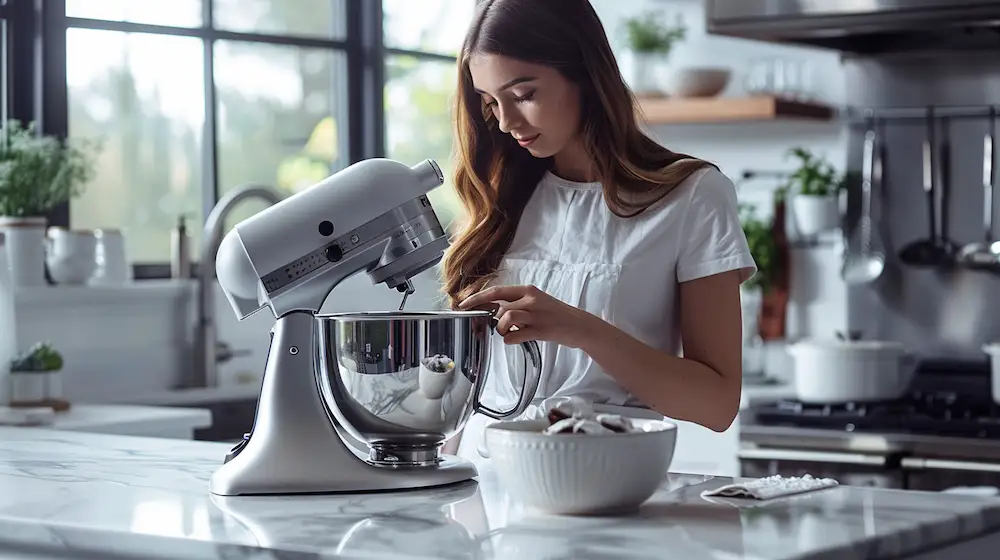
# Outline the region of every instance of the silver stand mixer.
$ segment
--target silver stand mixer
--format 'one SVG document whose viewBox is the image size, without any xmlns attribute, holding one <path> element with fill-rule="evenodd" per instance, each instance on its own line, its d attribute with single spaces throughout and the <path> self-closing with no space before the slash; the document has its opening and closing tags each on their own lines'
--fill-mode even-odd
<svg viewBox="0 0 1000 560">
<path fill-rule="evenodd" d="M 540 356 L 536 342 L 522 344 L 525 365 L 524 382 L 518 404 L 503 412 L 481 405 L 495 317 L 484 311 L 318 313 L 325 300 L 341 281 L 364 270 L 372 280 L 409 295 L 414 290 L 410 278 L 438 264 L 449 242 L 426 194 L 444 183 L 443 173 L 430 159 L 412 167 L 387 159 L 363 160 L 237 224 L 222 240 L 216 261 L 219 284 L 240 321 L 267 306 L 276 317 L 252 431 L 229 454 L 210 480 L 210 492 L 222 496 L 399 490 L 443 485 L 469 480 L 479 474 L 470 461 L 438 453 L 444 441 L 459 432 L 474 411 L 499 419 L 520 416 L 530 403 L 539 384 Z"/>
</svg>

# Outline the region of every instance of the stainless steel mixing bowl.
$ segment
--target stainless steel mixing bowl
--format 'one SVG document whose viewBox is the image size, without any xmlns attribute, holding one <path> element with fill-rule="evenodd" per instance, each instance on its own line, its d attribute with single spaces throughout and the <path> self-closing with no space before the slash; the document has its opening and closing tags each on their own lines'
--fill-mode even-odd
<svg viewBox="0 0 1000 560">
<path fill-rule="evenodd" d="M 525 380 L 519 401 L 511 410 L 497 411 L 482 405 L 480 399 L 490 361 L 490 336 L 495 336 L 496 319 L 489 311 L 444 311 L 440 312 L 371 312 L 318 314 L 317 381 L 327 408 L 338 427 L 369 447 L 369 462 L 380 465 L 424 465 L 437 463 L 439 448 L 445 441 L 460 431 L 474 411 L 499 419 L 515 417 L 523 413 L 532 400 L 539 384 L 541 362 L 539 346 L 533 341 L 521 345 L 525 362 Z"/>
</svg>

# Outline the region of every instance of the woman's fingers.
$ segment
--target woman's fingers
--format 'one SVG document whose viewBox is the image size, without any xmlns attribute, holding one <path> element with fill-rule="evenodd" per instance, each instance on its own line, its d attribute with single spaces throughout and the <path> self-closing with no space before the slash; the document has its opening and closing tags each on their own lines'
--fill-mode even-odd
<svg viewBox="0 0 1000 560">
<path fill-rule="evenodd" d="M 459 309 L 468 309 L 489 302 L 502 300 L 511 301 L 519 299 L 532 290 L 532 286 L 495 286 L 486 289 L 473 295 L 459 303 Z"/>
<path fill-rule="evenodd" d="M 535 328 L 528 327 L 522 329 L 509 331 L 509 332 L 503 335 L 504 342 L 509 345 L 513 345 L 538 339 L 537 333 Z"/>
<path fill-rule="evenodd" d="M 506 336 L 512 329 L 517 330 L 521 330 L 530 325 L 531 315 L 528 311 L 517 309 L 511 309 L 509 310 L 504 310 L 502 314 L 498 314 L 499 319 L 496 330 L 500 334 Z"/>
</svg>

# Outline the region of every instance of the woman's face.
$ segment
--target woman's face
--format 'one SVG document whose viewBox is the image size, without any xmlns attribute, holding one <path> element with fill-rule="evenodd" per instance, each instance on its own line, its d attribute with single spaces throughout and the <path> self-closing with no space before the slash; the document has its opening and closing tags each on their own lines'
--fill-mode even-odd
<svg viewBox="0 0 1000 560">
<path fill-rule="evenodd" d="M 580 114 L 580 96 L 578 88 L 554 69 L 497 55 L 477 54 L 470 58 L 469 67 L 474 87 L 481 97 L 485 106 L 492 111 L 498 121 L 500 129 L 515 138 L 520 145 L 536 157 L 543 158 L 555 156 L 577 138 Z"/>
</svg>

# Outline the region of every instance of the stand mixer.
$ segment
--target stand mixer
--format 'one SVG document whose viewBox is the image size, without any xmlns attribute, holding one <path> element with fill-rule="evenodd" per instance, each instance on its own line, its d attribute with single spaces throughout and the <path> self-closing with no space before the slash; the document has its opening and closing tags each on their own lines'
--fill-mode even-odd
<svg viewBox="0 0 1000 560">
<path fill-rule="evenodd" d="M 472 462 L 438 452 L 444 441 L 459 432 L 474 411 L 500 420 L 522 414 L 530 403 L 539 384 L 540 354 L 536 342 L 522 344 L 525 365 L 520 399 L 509 411 L 494 410 L 480 403 L 496 319 L 487 311 L 366 312 L 319 315 L 320 308 L 339 283 L 364 270 L 372 280 L 409 295 L 413 290 L 411 278 L 439 263 L 449 242 L 426 194 L 444 183 L 443 173 L 432 159 L 410 167 L 390 159 L 363 160 L 237 224 L 221 241 L 216 261 L 219 284 L 240 321 L 267 307 L 276 317 L 253 426 L 211 478 L 210 492 L 222 496 L 399 490 L 452 484 L 479 475 Z"/>
</svg>

